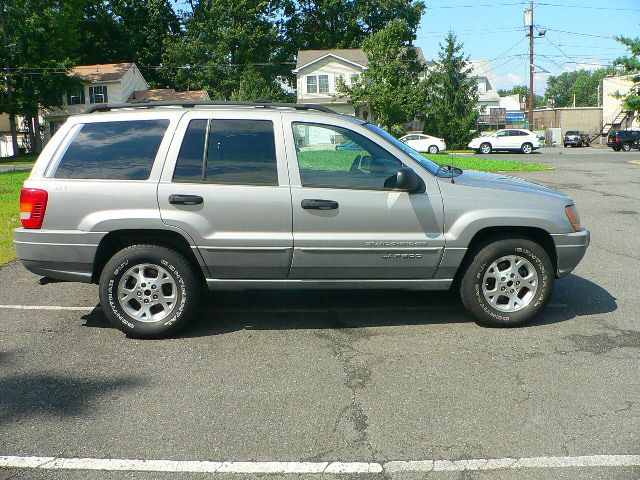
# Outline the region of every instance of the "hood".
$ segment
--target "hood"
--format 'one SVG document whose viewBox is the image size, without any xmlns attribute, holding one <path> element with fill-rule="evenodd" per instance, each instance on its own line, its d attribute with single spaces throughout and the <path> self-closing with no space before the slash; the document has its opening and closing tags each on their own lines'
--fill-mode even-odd
<svg viewBox="0 0 640 480">
<path fill-rule="evenodd" d="M 464 170 L 463 173 L 454 178 L 456 184 L 466 185 L 470 186 L 506 190 L 519 191 L 523 193 L 537 194 L 560 198 L 570 199 L 567 195 L 554 189 L 550 188 L 531 182 L 501 174 L 492 173 L 469 170 Z"/>
</svg>

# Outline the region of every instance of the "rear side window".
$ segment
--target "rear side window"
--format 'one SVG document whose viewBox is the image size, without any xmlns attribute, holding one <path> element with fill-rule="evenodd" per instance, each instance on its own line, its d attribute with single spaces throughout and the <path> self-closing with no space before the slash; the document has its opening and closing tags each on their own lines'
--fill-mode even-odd
<svg viewBox="0 0 640 480">
<path fill-rule="evenodd" d="M 64 154 L 55 172 L 55 178 L 70 179 L 148 180 L 159 147 L 169 123 L 166 118 L 156 120 L 145 120 L 93 123 L 84 124 L 73 140 Z"/>
<path fill-rule="evenodd" d="M 277 169 L 273 123 L 267 120 L 192 120 L 189 124 L 183 140 L 172 179 L 177 182 L 201 182 L 220 184 L 251 185 L 278 185 Z"/>
</svg>

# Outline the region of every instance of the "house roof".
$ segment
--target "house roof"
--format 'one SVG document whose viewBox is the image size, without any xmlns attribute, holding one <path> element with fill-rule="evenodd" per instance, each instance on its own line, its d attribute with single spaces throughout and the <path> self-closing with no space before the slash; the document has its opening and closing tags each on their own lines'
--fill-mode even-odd
<svg viewBox="0 0 640 480">
<path fill-rule="evenodd" d="M 366 53 L 361 49 L 329 49 L 327 50 L 299 50 L 297 56 L 296 67 L 294 73 L 303 68 L 319 60 L 328 56 L 331 56 L 345 60 L 350 63 L 355 64 L 363 68 L 366 68 L 369 62 Z M 415 46 L 419 61 L 423 64 L 427 64 L 421 48 Z"/>
<path fill-rule="evenodd" d="M 125 103 L 136 103 L 154 101 L 189 101 L 206 100 L 210 99 L 206 90 L 194 90 L 178 92 L 170 88 L 163 89 L 154 89 L 138 91 L 133 91 Z"/>
<path fill-rule="evenodd" d="M 115 63 L 113 64 L 84 65 L 73 67 L 70 71 L 70 75 L 79 77 L 83 80 L 93 83 L 118 81 L 136 64 L 132 63 Z"/>
</svg>

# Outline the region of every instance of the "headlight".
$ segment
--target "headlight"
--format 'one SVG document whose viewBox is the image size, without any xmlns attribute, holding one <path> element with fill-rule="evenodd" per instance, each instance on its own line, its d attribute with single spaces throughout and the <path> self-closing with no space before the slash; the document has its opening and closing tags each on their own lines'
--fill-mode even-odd
<svg viewBox="0 0 640 480">
<path fill-rule="evenodd" d="M 577 209 L 573 204 L 565 207 L 565 211 L 568 218 L 571 224 L 575 231 L 579 231 L 581 228 L 580 220 Z"/>
</svg>

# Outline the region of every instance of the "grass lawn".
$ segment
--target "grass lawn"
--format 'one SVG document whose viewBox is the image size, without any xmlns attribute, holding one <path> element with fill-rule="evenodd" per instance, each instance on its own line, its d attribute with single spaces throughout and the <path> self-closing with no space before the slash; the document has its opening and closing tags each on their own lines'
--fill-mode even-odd
<svg viewBox="0 0 640 480">
<path fill-rule="evenodd" d="M 443 154 L 425 155 L 433 161 L 441 165 L 447 164 L 464 169 L 484 171 L 533 171 L 552 170 L 553 167 L 535 163 L 507 160 L 502 160 L 482 157 L 462 156 L 455 156 Z"/>
<path fill-rule="evenodd" d="M 0 173 L 0 265 L 9 262 L 15 258 L 15 253 L 13 245 L 13 229 L 20 226 L 19 213 L 19 201 L 20 191 L 24 181 L 29 175 L 29 171 L 18 171 L 14 172 Z"/>
<path fill-rule="evenodd" d="M 435 162 L 442 165 L 450 164 L 459 168 L 486 171 L 531 171 L 550 170 L 552 167 L 534 163 L 469 156 L 458 156 L 446 154 L 438 154 L 434 155 L 422 154 Z M 322 150 L 303 150 L 298 152 L 299 164 L 302 169 L 319 170 L 349 171 L 356 156 L 362 153 L 361 151 L 340 150 L 336 151 Z"/>
<path fill-rule="evenodd" d="M 0 165 L 21 165 L 30 164 L 34 163 L 38 156 L 34 154 L 35 155 L 25 155 L 8 157 L 4 157 L 0 158 Z"/>
</svg>

